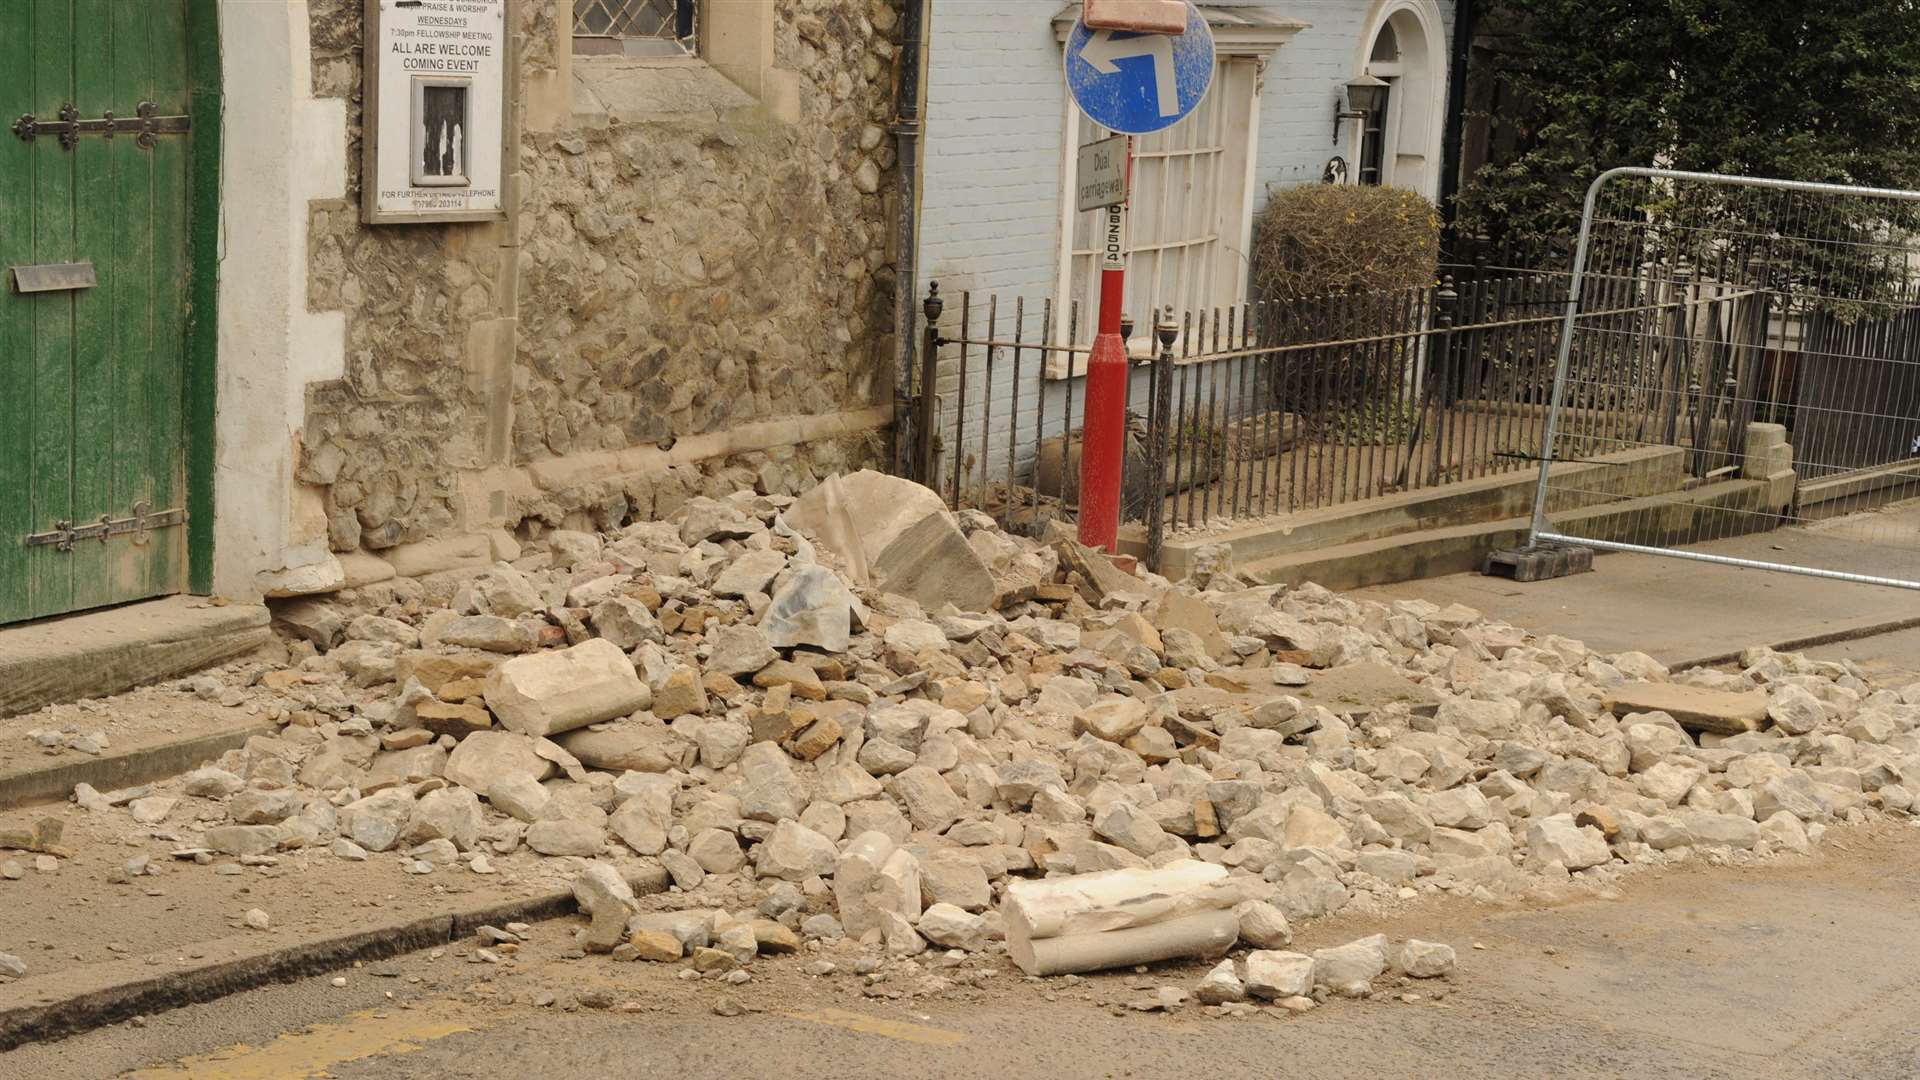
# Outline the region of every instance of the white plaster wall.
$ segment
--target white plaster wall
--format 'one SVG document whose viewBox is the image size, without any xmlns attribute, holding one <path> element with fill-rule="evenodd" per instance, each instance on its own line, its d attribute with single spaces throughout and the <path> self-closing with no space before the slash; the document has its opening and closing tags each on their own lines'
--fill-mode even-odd
<svg viewBox="0 0 1920 1080">
<path fill-rule="evenodd" d="M 973 337 L 985 337 L 987 296 L 1001 297 L 995 339 L 1012 340 L 1013 299 L 1026 297 L 1025 340 L 1040 340 L 1042 303 L 1058 288 L 1066 103 L 1060 44 L 1051 20 L 1065 4 L 1028 0 L 965 0 L 932 5 L 920 246 L 922 281 L 938 281 L 947 304 L 942 326 L 957 332 L 963 290 L 974 291 Z M 1254 203 L 1256 212 L 1268 188 L 1319 181 L 1330 156 L 1352 157 L 1352 122 L 1345 124 L 1340 145 L 1333 143 L 1332 117 L 1336 95 L 1358 71 L 1376 26 L 1391 9 L 1411 0 L 1263 0 L 1232 6 L 1257 7 L 1311 24 L 1278 48 L 1267 67 L 1261 98 Z M 1001 350 L 989 372 L 983 349 L 968 354 L 963 451 L 976 478 L 982 460 L 991 476 L 1005 480 L 1010 454 L 1016 478 L 1027 475 L 1038 440 L 1079 423 L 1083 380 L 1044 381 L 1038 354 L 1026 354 L 1017 376 L 1012 350 Z M 936 391 L 942 398 L 943 428 L 949 443 L 941 474 L 952 484 L 955 403 L 961 397 L 959 349 L 944 349 Z M 1423 0 L 1437 3 L 1443 27 L 1440 56 L 1449 54 L 1453 0 Z M 1130 391 L 1131 408 L 1144 415 L 1148 390 L 1144 370 L 1136 372 Z M 1190 375 L 1189 393 L 1199 394 L 1199 378 Z"/>
<path fill-rule="evenodd" d="M 1340 144 L 1333 143 L 1333 114 L 1336 95 L 1357 72 L 1373 37 L 1372 30 L 1393 5 L 1382 0 L 1287 0 L 1259 5 L 1311 24 L 1281 49 L 1269 69 L 1262 99 L 1261 134 L 1257 175 L 1260 188 L 1319 182 L 1328 159 L 1337 154 L 1354 163 L 1354 121 L 1342 125 Z M 1443 25 L 1440 41 L 1442 63 L 1450 58 L 1454 0 L 1435 0 Z M 1443 80 L 1436 89 L 1443 103 L 1447 87 Z M 1435 132 L 1433 145 L 1436 152 L 1441 144 L 1441 133 Z M 1429 182 L 1422 193 L 1432 197 L 1437 193 Z M 1437 161 L 1430 174 L 1437 179 Z"/>
<path fill-rule="evenodd" d="M 309 381 L 338 377 L 344 365 L 344 314 L 306 311 L 308 200 L 341 197 L 345 191 L 345 101 L 312 98 L 308 7 L 305 0 L 221 0 L 220 15 L 225 107 L 223 142 L 216 417 L 214 590 L 236 599 L 252 599 L 295 580 L 324 581 L 341 573 L 311 506 L 296 514 L 294 440 L 304 421 L 304 387 Z"/>
</svg>

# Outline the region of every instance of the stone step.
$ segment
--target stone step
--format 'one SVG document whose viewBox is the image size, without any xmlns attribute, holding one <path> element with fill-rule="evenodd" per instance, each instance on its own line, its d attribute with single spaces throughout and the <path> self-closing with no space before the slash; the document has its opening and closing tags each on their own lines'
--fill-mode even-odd
<svg viewBox="0 0 1920 1080">
<path fill-rule="evenodd" d="M 0 717 L 35 711 L 47 705 L 116 694 L 142 685 L 174 679 L 242 656 L 273 640 L 268 609 L 259 605 L 229 604 L 216 605 L 201 597 L 178 596 L 0 628 Z"/>
</svg>

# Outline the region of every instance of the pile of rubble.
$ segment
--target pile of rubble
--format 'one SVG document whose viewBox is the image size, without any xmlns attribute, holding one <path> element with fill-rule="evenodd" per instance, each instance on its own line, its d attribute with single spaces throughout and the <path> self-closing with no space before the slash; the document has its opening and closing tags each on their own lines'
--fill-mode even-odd
<svg viewBox="0 0 1920 1080">
<path fill-rule="evenodd" d="M 841 940 L 890 955 L 1010 949 L 1028 971 L 1075 971 L 1177 955 L 1218 957 L 1237 943 L 1260 951 L 1209 973 L 1200 998 L 1301 997 L 1313 984 L 1354 993 L 1390 967 L 1417 976 L 1451 968 L 1445 946 L 1365 940 L 1327 958 L 1285 953 L 1295 922 L 1439 891 L 1492 898 L 1568 881 L 1604 886 L 1627 867 L 1702 856 L 1735 862 L 1812 848 L 1830 822 L 1912 810 L 1920 767 L 1920 686 L 1877 690 L 1849 666 L 1756 650 L 1740 672 L 1669 672 L 1643 653 L 1601 656 L 1564 637 L 1536 638 L 1460 606 L 1356 601 L 1317 587 L 1253 586 L 1217 556 L 1177 586 L 1055 538 L 1015 537 L 907 482 L 865 472 L 829 481 L 797 500 L 749 493 L 689 502 L 672 521 L 634 524 L 611 536 L 553 531 L 491 568 L 393 580 L 277 611 L 298 655 L 246 691 L 269 699 L 285 728 L 134 801 L 80 789 L 78 803 L 178 837 L 182 822 L 203 827 L 173 853 L 211 863 L 265 863 L 302 847 L 353 860 L 396 858 L 408 872 L 495 872 L 500 859 L 538 854 L 569 876 L 590 923 L 582 948 L 724 973 L 757 955 Z M 644 910 L 628 881 L 665 873 L 677 911 Z M 1137 903 L 1140 874 L 1192 882 L 1169 902 Z M 1089 873 L 1104 875 L 1069 902 L 1022 891 Z M 222 698 L 234 688 L 201 679 L 194 692 Z"/>
</svg>

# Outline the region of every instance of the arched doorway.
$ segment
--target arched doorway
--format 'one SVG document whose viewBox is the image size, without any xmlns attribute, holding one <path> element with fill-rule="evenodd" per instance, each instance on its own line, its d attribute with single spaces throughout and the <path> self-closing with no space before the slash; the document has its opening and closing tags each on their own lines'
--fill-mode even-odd
<svg viewBox="0 0 1920 1080">
<path fill-rule="evenodd" d="M 1446 33 L 1440 10 L 1434 0 L 1381 0 L 1368 15 L 1358 49 L 1355 75 L 1369 75 L 1389 84 L 1383 101 L 1353 128 L 1349 150 L 1355 183 L 1388 184 L 1412 189 L 1431 199 L 1437 197 L 1441 133 L 1444 124 L 1447 77 Z"/>
</svg>

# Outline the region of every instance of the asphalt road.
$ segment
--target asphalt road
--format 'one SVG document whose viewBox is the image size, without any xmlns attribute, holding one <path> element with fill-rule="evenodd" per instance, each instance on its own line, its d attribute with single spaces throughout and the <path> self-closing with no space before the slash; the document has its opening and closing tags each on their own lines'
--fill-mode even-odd
<svg viewBox="0 0 1920 1080">
<path fill-rule="evenodd" d="M 738 988 L 676 978 L 677 967 L 562 959 L 568 924 L 543 924 L 522 954 L 499 967 L 471 962 L 472 941 L 347 973 L 344 988 L 323 977 L 264 989 L 0 1056 L 0 1075 L 50 1080 L 121 1075 L 234 1080 L 312 1076 L 381 1080 L 539 1076 L 721 1078 L 776 1075 L 784 1080 L 944 1077 L 1489 1077 L 1781 1078 L 1810 1076 L 1906 1079 L 1920 1073 L 1920 1015 L 1910 1006 L 1920 973 L 1920 828 L 1885 823 L 1834 832 L 1822 854 L 1746 868 L 1701 866 L 1633 876 L 1608 897 L 1543 898 L 1504 908 L 1451 897 L 1420 901 L 1388 916 L 1346 917 L 1309 928 L 1299 944 L 1316 948 L 1375 931 L 1454 943 L 1462 959 L 1452 981 L 1395 986 L 1378 1001 L 1333 1001 L 1299 1017 L 1267 1009 L 1250 1019 L 1136 1013 L 1124 1005 L 1155 985 L 1191 986 L 1204 968 L 1182 965 L 1071 982 L 1025 980 L 1001 958 L 955 968 L 992 974 L 931 997 L 872 999 L 850 973 L 812 979 L 800 971 L 811 955 L 756 962 L 753 981 Z M 735 1017 L 714 1014 L 723 997 L 749 1010 Z M 578 1004 L 595 987 L 607 991 L 598 1010 Z M 911 989 L 924 975 L 917 973 L 878 986 Z"/>
</svg>

